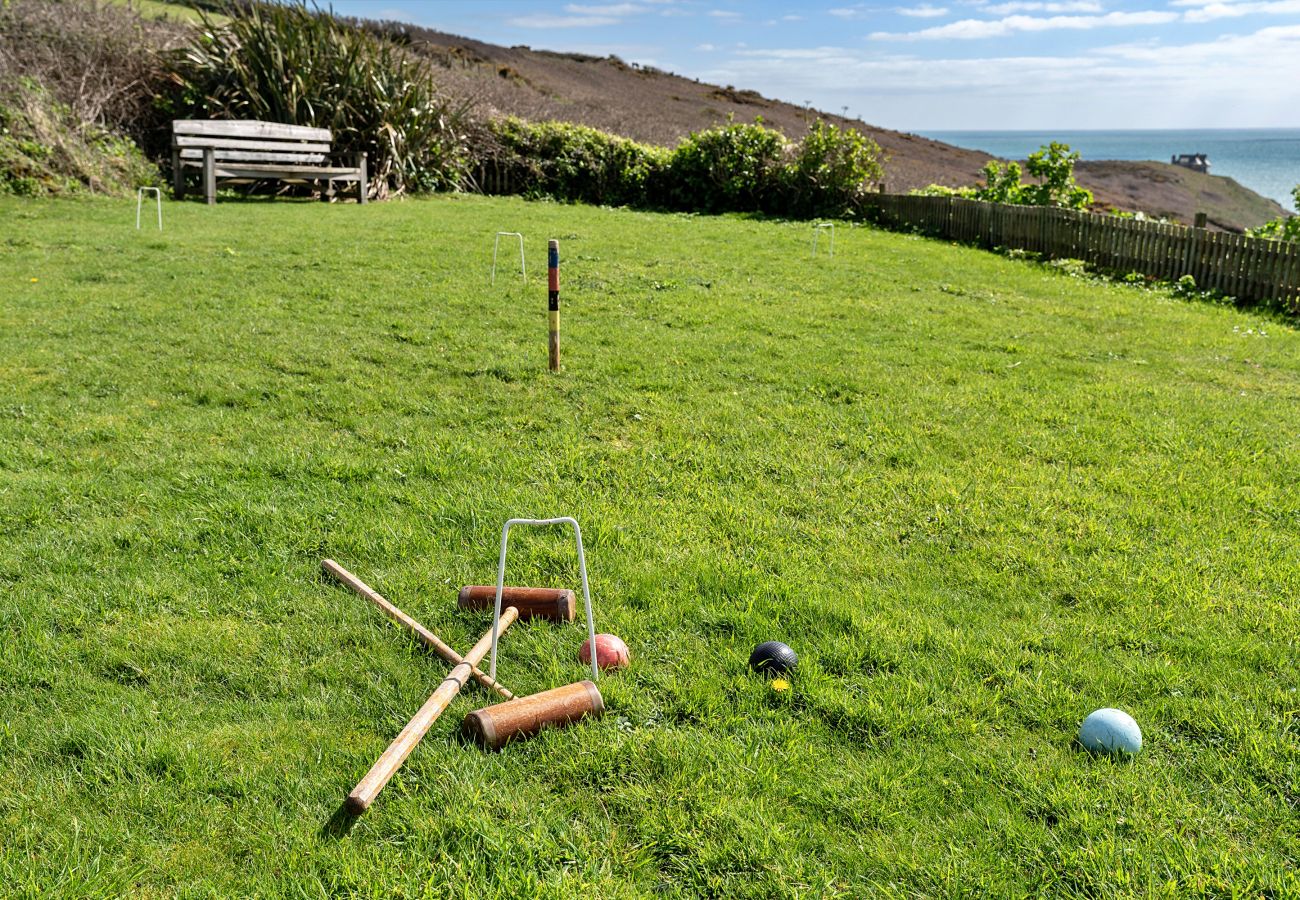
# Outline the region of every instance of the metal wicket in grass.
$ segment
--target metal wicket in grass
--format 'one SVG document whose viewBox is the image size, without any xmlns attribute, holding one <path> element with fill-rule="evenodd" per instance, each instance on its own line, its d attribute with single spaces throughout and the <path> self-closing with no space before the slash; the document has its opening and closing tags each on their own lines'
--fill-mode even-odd
<svg viewBox="0 0 1300 900">
<path fill-rule="evenodd" d="M 163 227 L 162 223 L 161 192 L 159 188 L 155 187 L 139 187 L 137 194 L 137 203 L 136 226 L 137 231 L 141 229 L 141 214 L 144 197 L 147 192 L 152 192 L 156 201 L 158 230 L 162 231 Z"/>
<path fill-rule="evenodd" d="M 518 238 L 521 278 L 526 285 L 527 281 L 524 250 L 524 236 L 518 232 L 508 232 L 498 231 L 494 237 L 493 257 L 490 281 L 495 284 L 499 244 L 502 237 L 514 237 Z"/>
<path fill-rule="evenodd" d="M 835 227 L 833 222 L 825 222 L 813 224 L 812 251 L 811 255 L 816 258 L 818 244 L 818 240 L 822 231 L 829 229 L 829 241 L 828 256 L 833 258 L 834 252 L 834 241 Z"/>
</svg>

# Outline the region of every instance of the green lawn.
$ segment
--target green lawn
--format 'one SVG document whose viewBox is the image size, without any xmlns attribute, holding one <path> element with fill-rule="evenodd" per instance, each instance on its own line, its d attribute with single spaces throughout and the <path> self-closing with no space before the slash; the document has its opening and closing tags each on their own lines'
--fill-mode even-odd
<svg viewBox="0 0 1300 900">
<path fill-rule="evenodd" d="M 1300 895 L 1300 335 L 1286 324 L 909 236 L 841 226 L 834 259 L 810 259 L 807 225 L 639 213 L 499 199 L 449 197 L 363 206 L 277 202 L 166 205 L 166 231 L 134 230 L 130 201 L 0 202 L 0 757 L 9 785 L 0 797 L 0 884 L 9 896 L 792 897 Z M 489 622 L 454 608 L 457 585 L 493 581 L 501 525 L 508 516 L 574 514 L 584 527 L 599 629 L 623 635 L 635 656 L 631 670 L 602 678 L 607 718 L 486 755 L 455 740 L 461 717 L 488 700 L 471 684 L 365 816 L 351 824 L 336 815 L 342 799 L 450 668 L 356 596 L 319 576 L 320 559 L 331 556 L 463 650 Z M 579 679 L 580 625 L 528 624 L 503 640 L 500 678 L 520 694 Z M 1073 742 L 1080 719 L 1101 705 L 1125 708 L 1142 724 L 1147 746 L 1131 763 L 1091 757 Z M 577 586 L 569 537 L 523 531 L 512 542 L 510 582 Z M 562 242 L 564 372 L 546 373 L 545 240 Z M 773 637 L 792 643 L 803 659 L 787 695 L 745 672 L 750 647 Z M 487 274 L 495 230 L 526 233 L 530 282 Z"/>
</svg>

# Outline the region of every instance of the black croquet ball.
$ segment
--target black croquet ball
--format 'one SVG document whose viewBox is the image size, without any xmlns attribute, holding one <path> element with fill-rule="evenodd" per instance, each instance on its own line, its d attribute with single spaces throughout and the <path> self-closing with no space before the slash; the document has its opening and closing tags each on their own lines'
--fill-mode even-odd
<svg viewBox="0 0 1300 900">
<path fill-rule="evenodd" d="M 768 641 L 758 645 L 751 654 L 749 661 L 750 668 L 756 672 L 764 674 L 783 674 L 794 668 L 799 660 L 794 650 L 784 643 L 777 641 Z"/>
</svg>

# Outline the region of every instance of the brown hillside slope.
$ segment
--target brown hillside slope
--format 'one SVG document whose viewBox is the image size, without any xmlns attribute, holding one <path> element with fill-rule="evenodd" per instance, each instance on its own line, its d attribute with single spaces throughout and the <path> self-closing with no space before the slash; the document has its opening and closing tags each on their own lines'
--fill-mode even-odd
<svg viewBox="0 0 1300 900">
<path fill-rule="evenodd" d="M 980 170 L 992 155 L 767 98 L 754 91 L 705 83 L 617 59 L 496 45 L 403 23 L 366 21 L 364 26 L 399 40 L 440 66 L 439 80 L 448 92 L 474 103 L 488 115 L 514 114 L 534 121 L 552 119 L 585 124 L 648 143 L 673 146 L 685 135 L 728 120 L 748 122 L 759 116 L 794 139 L 802 135 L 815 117 L 856 128 L 874 138 L 886 153 L 885 184 L 888 191 L 903 192 L 935 183 L 951 186 L 971 185 L 981 180 Z M 1239 231 L 1285 214 L 1281 206 L 1224 177 L 1202 175 L 1159 162 L 1082 162 L 1077 169 L 1079 182 L 1094 192 L 1098 207 L 1144 212 L 1190 223 L 1198 211 L 1208 212 L 1212 227 Z M 187 6 L 186 0 L 108 0 L 115 4 L 133 4 L 142 15 L 178 21 L 172 12 Z M 179 22 L 193 17 L 187 8 Z"/>
<path fill-rule="evenodd" d="M 792 137 L 801 136 L 814 116 L 854 127 L 873 137 L 887 154 L 886 190 L 902 192 L 935 183 L 953 186 L 975 184 L 990 155 L 767 98 L 753 91 L 709 84 L 609 57 L 559 53 L 518 46 L 509 48 L 414 26 L 385 23 L 380 28 L 401 33 L 414 49 L 443 66 L 442 81 L 450 92 L 480 102 L 489 113 L 518 115 L 531 120 L 555 119 L 589 125 L 644 142 L 671 146 L 690 132 L 733 119 L 746 122 L 758 117 Z M 1084 162 L 1076 169 L 1079 182 L 1094 192 L 1098 207 L 1140 211 L 1191 224 L 1197 211 L 1206 211 L 1214 228 L 1237 231 L 1283 215 L 1283 207 L 1227 178 L 1203 175 L 1160 162 Z"/>
</svg>

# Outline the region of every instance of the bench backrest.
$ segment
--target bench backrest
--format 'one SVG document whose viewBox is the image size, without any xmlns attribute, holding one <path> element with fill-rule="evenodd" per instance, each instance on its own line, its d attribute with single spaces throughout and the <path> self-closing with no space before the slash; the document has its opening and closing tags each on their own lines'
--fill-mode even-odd
<svg viewBox="0 0 1300 900">
<path fill-rule="evenodd" d="M 173 147 L 183 159 L 202 159 L 206 148 L 213 148 L 215 160 L 270 163 L 302 163 L 325 164 L 330 150 L 331 132 L 325 129 L 257 121 L 215 120 L 175 120 L 173 124 Z"/>
</svg>

